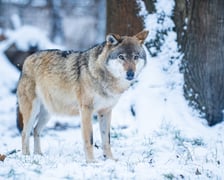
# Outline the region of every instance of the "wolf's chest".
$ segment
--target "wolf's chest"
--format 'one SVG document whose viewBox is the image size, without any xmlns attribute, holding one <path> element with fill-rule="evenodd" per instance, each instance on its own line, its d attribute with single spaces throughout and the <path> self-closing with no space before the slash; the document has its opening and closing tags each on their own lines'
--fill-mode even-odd
<svg viewBox="0 0 224 180">
<path fill-rule="evenodd" d="M 99 112 L 98 111 L 110 108 L 113 108 L 117 102 L 120 96 L 119 95 L 107 97 L 103 97 L 103 96 L 98 95 L 94 97 L 93 105 L 94 109 L 95 112 Z"/>
</svg>

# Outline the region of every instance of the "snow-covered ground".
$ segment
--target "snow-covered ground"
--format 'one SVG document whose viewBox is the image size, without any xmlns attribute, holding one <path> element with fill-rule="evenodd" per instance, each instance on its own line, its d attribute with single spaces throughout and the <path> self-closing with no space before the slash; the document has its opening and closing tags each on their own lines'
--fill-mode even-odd
<svg viewBox="0 0 224 180">
<path fill-rule="evenodd" d="M 160 51 L 156 57 L 152 57 L 148 54 L 148 61 L 147 66 L 139 77 L 139 81 L 124 94 L 115 108 L 113 113 L 111 135 L 111 142 L 114 155 L 119 159 L 117 162 L 103 159 L 101 147 L 98 123 L 93 119 L 94 129 L 94 149 L 97 162 L 90 164 L 85 163 L 80 127 L 80 122 L 79 117 L 67 118 L 53 117 L 43 132 L 42 141 L 43 156 L 32 155 L 27 157 L 21 156 L 21 138 L 16 126 L 16 97 L 12 92 L 15 88 L 19 77 L 19 73 L 8 61 L 3 52 L 10 42 L 14 41 L 18 42 L 18 46 L 24 47 L 25 41 L 28 37 L 25 34 L 35 34 L 35 38 L 42 41 L 44 48 L 49 48 L 54 46 L 46 41 L 44 36 L 32 28 L 27 27 L 24 35 L 20 31 L 9 34 L 10 39 L 6 42 L 0 43 L 0 133 L 1 140 L 0 147 L 0 154 L 6 155 L 5 161 L 0 161 L 0 179 L 224 179 L 224 122 L 214 127 L 208 127 L 205 120 L 199 118 L 197 112 L 188 107 L 187 103 L 184 98 L 182 89 L 183 83 L 183 75 L 179 73 L 178 66 L 182 56 L 178 51 L 176 40 L 176 34 L 172 31 L 173 23 L 170 18 L 174 4 L 174 0 L 158 0 L 156 4 L 157 14 L 148 15 L 142 7 L 141 15 L 145 15 L 145 27 L 150 30 L 149 40 L 154 38 L 157 30 L 167 30 L 167 34 Z M 162 23 L 157 21 L 158 17 L 162 13 L 165 15 Z M 132 115 L 134 110 L 135 116 Z"/>
</svg>

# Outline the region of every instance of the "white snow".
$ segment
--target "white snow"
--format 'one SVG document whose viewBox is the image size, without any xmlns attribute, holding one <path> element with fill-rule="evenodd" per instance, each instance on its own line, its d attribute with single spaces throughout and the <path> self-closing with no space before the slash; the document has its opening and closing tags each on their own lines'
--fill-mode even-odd
<svg viewBox="0 0 224 180">
<path fill-rule="evenodd" d="M 12 31 L 8 30 L 6 33 L 7 37 L 9 37 L 6 44 L 6 42 L 2 43 L 5 44 L 11 45 L 12 42 L 14 42 L 19 49 L 23 51 L 25 51 L 29 50 L 29 46 L 31 45 L 32 46 L 38 45 L 38 48 L 41 49 L 49 49 L 64 48 L 60 46 L 52 43 L 51 43 L 47 37 L 47 33 L 42 30 L 41 30 L 36 27 L 31 26 L 27 25 L 25 25 L 20 28 L 18 28 L 14 31 Z"/>
<path fill-rule="evenodd" d="M 145 18 L 145 26 L 150 32 L 148 39 L 153 38 L 157 29 L 169 29 L 160 53 L 155 57 L 148 56 L 148 63 L 139 78 L 139 82 L 132 87 L 123 95 L 114 109 L 112 121 L 111 138 L 112 149 L 115 156 L 119 159 L 117 162 L 109 160 L 103 160 L 100 139 L 98 123 L 93 120 L 94 128 L 94 133 L 95 155 L 98 162 L 90 164 L 85 163 L 81 133 L 79 126 L 80 122 L 79 117 L 69 118 L 53 117 L 46 128 L 43 132 L 42 141 L 42 148 L 45 156 L 30 155 L 25 157 L 21 155 L 21 138 L 16 128 L 16 97 L 11 91 L 15 89 L 19 76 L 19 72 L 7 60 L 3 52 L 14 40 L 20 48 L 25 50 L 30 42 L 40 42 L 42 48 L 51 48 L 53 45 L 46 41 L 46 37 L 42 31 L 37 30 L 32 27 L 22 27 L 15 31 L 8 33 L 9 40 L 0 42 L 0 133 L 1 140 L 0 149 L 0 154 L 6 154 L 15 149 L 17 152 L 7 156 L 5 160 L 0 162 L 0 179 L 223 179 L 224 159 L 224 123 L 212 127 L 208 127 L 205 120 L 200 118 L 196 111 L 188 107 L 187 103 L 183 96 L 183 75 L 179 73 L 179 65 L 182 55 L 178 51 L 176 40 L 176 34 L 171 30 L 174 25 L 170 18 L 174 5 L 174 0 L 158 0 L 156 4 L 156 8 L 158 12 L 164 12 L 166 16 L 163 25 L 157 23 L 157 14 L 148 15 Z M 54 125 L 60 119 L 61 123 L 70 125 L 66 130 L 53 130 Z M 135 110 L 136 116 L 132 116 L 131 107 Z M 31 145 L 34 142 L 31 136 Z M 146 11 L 141 13 L 146 15 Z"/>
</svg>

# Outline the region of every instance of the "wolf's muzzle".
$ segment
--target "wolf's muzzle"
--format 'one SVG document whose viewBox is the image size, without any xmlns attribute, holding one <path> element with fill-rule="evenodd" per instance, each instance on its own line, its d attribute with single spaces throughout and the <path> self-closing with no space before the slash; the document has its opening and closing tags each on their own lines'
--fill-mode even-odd
<svg viewBox="0 0 224 180">
<path fill-rule="evenodd" d="M 126 79 L 130 81 L 134 79 L 134 76 L 135 74 L 133 70 L 128 70 L 126 74 Z"/>
</svg>

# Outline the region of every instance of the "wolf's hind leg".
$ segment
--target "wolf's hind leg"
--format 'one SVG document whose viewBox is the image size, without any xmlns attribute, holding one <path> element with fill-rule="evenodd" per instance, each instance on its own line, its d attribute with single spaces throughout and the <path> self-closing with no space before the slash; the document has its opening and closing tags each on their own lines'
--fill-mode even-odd
<svg viewBox="0 0 224 180">
<path fill-rule="evenodd" d="M 28 155 L 30 154 L 29 145 L 29 140 L 30 134 L 33 128 L 36 118 L 36 117 L 39 112 L 40 108 L 39 101 L 36 99 L 34 99 L 31 106 L 31 103 L 30 106 L 25 106 L 30 108 L 27 109 L 22 113 L 24 121 L 23 120 L 24 125 L 22 133 L 22 152 L 24 155 Z"/>
<path fill-rule="evenodd" d="M 38 113 L 37 119 L 37 123 L 34 129 L 34 154 L 38 154 L 42 155 L 40 141 L 40 134 L 42 130 L 45 126 L 47 122 L 48 122 L 50 118 L 49 114 L 43 105 L 41 105 L 40 108 L 39 115 Z"/>
</svg>

